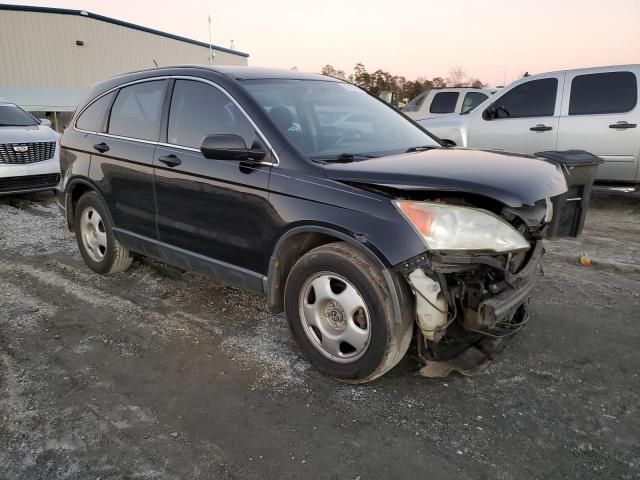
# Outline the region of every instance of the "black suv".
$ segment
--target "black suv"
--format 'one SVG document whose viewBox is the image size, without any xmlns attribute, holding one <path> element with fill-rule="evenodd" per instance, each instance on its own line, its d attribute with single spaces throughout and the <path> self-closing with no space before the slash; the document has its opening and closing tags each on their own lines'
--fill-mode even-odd
<svg viewBox="0 0 640 480">
<path fill-rule="evenodd" d="M 331 377 L 353 382 L 367 382 L 387 372 L 403 358 L 415 333 L 419 356 L 425 360 L 451 359 L 470 348 L 486 347 L 487 339 L 511 335 L 527 322 L 527 300 L 541 268 L 542 238 L 552 217 L 551 198 L 565 194 L 568 185 L 558 164 L 538 158 L 448 147 L 400 112 L 352 84 L 324 76 L 291 71 L 237 67 L 180 66 L 131 73 L 106 80 L 93 87 L 62 136 L 60 204 L 87 266 L 102 275 L 125 271 L 131 264 L 131 251 L 184 268 L 203 272 L 229 284 L 265 294 L 274 312 L 284 311 L 298 345 L 310 362 Z"/>
</svg>

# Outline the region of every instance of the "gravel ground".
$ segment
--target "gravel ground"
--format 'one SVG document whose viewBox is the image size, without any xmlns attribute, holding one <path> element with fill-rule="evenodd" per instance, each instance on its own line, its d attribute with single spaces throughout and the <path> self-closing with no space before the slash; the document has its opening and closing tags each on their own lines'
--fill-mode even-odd
<svg viewBox="0 0 640 480">
<path fill-rule="evenodd" d="M 264 300 L 196 275 L 145 259 L 137 261 L 128 272 L 110 277 L 95 276 L 83 263 L 49 193 L 0 198 L 0 479 L 23 479 L 337 478 L 466 478 L 499 479 L 548 478 L 640 478 L 640 333 L 640 197 L 600 196 L 593 201 L 583 239 L 549 243 L 545 275 L 535 293 L 530 324 L 484 374 L 470 378 L 454 375 L 444 381 L 421 378 L 411 354 L 382 379 L 364 386 L 341 385 L 318 374 L 298 354 L 283 316 L 270 314 Z M 578 252 L 591 254 L 593 265 L 588 268 L 575 265 Z"/>
</svg>

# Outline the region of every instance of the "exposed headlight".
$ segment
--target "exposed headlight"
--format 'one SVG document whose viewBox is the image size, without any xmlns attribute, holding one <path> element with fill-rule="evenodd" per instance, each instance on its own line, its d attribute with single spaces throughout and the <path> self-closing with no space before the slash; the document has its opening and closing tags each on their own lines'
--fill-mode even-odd
<svg viewBox="0 0 640 480">
<path fill-rule="evenodd" d="M 436 250 L 490 251 L 498 253 L 526 249 L 531 246 L 519 231 L 489 211 L 466 207 L 437 203 L 396 200 L 394 204 L 421 236 L 429 249 Z"/>
</svg>

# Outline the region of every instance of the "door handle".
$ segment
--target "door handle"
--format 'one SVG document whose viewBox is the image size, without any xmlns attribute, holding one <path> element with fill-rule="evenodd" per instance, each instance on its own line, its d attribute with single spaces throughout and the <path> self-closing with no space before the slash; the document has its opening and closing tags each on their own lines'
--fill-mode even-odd
<svg viewBox="0 0 640 480">
<path fill-rule="evenodd" d="M 101 153 L 104 153 L 110 150 L 109 146 L 106 143 L 102 142 L 101 143 L 95 144 L 93 147 L 93 148 Z"/>
<path fill-rule="evenodd" d="M 158 157 L 158 160 L 163 163 L 170 167 L 174 167 L 179 165 L 182 163 L 180 159 L 176 155 L 170 154 L 170 155 Z"/>
<path fill-rule="evenodd" d="M 609 125 L 609 128 L 614 129 L 621 129 L 619 130 L 625 129 L 636 128 L 638 124 L 635 124 L 629 123 L 625 121 L 622 121 Z"/>
<path fill-rule="evenodd" d="M 553 130 L 551 126 L 547 126 L 542 124 L 539 124 L 535 126 L 530 128 L 531 131 L 537 132 L 541 132 Z"/>
</svg>

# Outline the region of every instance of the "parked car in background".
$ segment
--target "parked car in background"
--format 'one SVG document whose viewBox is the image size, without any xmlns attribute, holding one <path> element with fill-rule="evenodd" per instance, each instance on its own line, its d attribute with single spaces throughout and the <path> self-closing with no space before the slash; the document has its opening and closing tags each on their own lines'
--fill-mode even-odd
<svg viewBox="0 0 640 480">
<path fill-rule="evenodd" d="M 471 113 L 420 120 L 421 124 L 438 137 L 455 142 L 459 146 L 532 154 L 547 150 L 579 149 L 588 151 L 602 158 L 605 162 L 598 169 L 598 180 L 612 182 L 640 183 L 639 157 L 640 153 L 640 107 L 638 103 L 638 80 L 640 65 L 624 65 L 553 72 L 525 77 L 514 82 L 486 101 Z"/>
<path fill-rule="evenodd" d="M 122 272 L 131 265 L 133 251 L 266 295 L 273 312 L 285 311 L 293 336 L 309 361 L 325 374 L 351 382 L 365 382 L 379 377 L 399 362 L 408 349 L 417 321 L 419 350 L 422 359 L 452 358 L 480 344 L 489 352 L 498 345 L 497 337 L 509 337 L 528 322 L 527 303 L 541 270 L 544 237 L 549 229 L 557 236 L 579 234 L 581 220 L 552 229 L 554 210 L 567 219 L 563 206 L 568 186 L 558 164 L 538 158 L 447 147 L 385 102 L 354 85 L 334 78 L 295 71 L 232 67 L 164 67 L 115 77 L 93 86 L 62 137 L 60 206 L 88 267 L 100 274 Z"/>
<path fill-rule="evenodd" d="M 497 91 L 497 89 L 487 88 L 472 88 L 463 87 L 459 88 L 449 88 L 426 90 L 411 100 L 401 111 L 415 120 L 424 118 L 435 117 L 446 114 L 457 113 L 467 113 L 483 102 Z"/>
<path fill-rule="evenodd" d="M 59 182 L 59 134 L 52 130 L 48 120 L 39 120 L 13 103 L 0 102 L 0 194 L 7 194 L 40 191 L 45 190 L 54 190 Z"/>
</svg>

